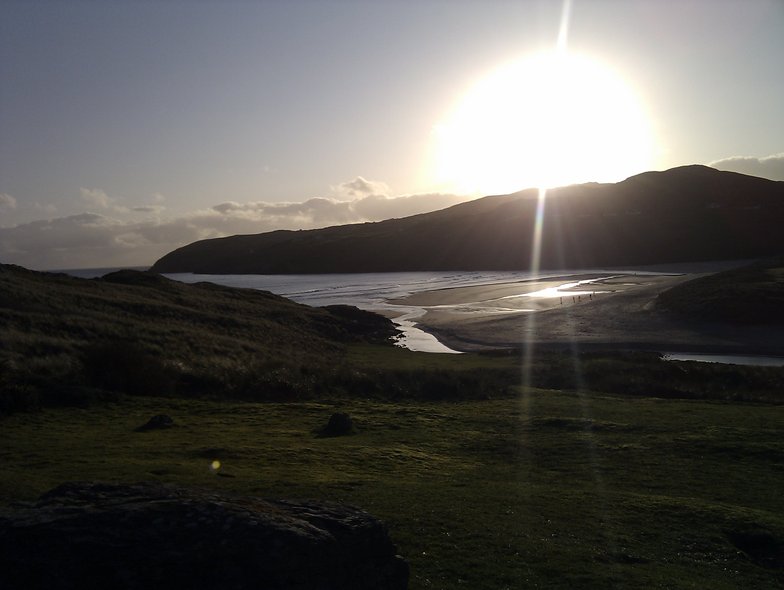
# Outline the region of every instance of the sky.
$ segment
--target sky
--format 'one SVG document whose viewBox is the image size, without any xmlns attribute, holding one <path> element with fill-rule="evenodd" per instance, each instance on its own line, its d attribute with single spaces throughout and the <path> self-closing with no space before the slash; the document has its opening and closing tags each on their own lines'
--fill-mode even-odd
<svg viewBox="0 0 784 590">
<path fill-rule="evenodd" d="M 586 181 L 615 182 L 644 171 L 697 163 L 784 181 L 784 0 L 420 0 L 312 1 L 124 0 L 78 1 L 0 0 L 0 261 L 38 269 L 146 266 L 175 248 L 203 238 L 379 220 L 439 209 L 477 196 Z"/>
</svg>

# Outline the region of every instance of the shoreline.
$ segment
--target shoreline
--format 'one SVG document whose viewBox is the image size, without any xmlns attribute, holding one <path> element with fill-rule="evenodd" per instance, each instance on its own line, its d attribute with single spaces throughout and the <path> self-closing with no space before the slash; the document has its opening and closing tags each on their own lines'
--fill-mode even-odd
<svg viewBox="0 0 784 590">
<path fill-rule="evenodd" d="M 669 352 L 771 356 L 784 356 L 784 330 L 775 327 L 734 325 L 699 322 L 676 316 L 657 305 L 657 294 L 678 284 L 712 273 L 708 272 L 685 272 L 681 274 L 656 274 L 648 272 L 613 271 L 606 273 L 588 272 L 506 283 L 469 286 L 418 292 L 386 302 L 393 305 L 422 308 L 426 313 L 416 318 L 416 327 L 436 337 L 439 342 L 456 351 L 471 352 L 519 349 L 529 345 L 541 350 L 645 350 L 664 353 Z M 389 309 L 386 317 L 398 317 L 404 313 L 399 314 Z"/>
</svg>

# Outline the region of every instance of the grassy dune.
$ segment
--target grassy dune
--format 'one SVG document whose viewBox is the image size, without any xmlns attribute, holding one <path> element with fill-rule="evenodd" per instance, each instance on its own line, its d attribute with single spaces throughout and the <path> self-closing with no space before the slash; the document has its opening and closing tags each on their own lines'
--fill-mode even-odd
<svg viewBox="0 0 784 590">
<path fill-rule="evenodd" d="M 286 398 L 313 395 L 318 374 L 333 370 L 350 342 L 383 342 L 396 332 L 391 322 L 379 316 L 344 306 L 312 308 L 263 291 L 222 287 L 207 283 L 187 285 L 147 273 L 124 271 L 88 281 L 63 275 L 29 271 L 19 267 L 0 265 L 0 385 L 0 414 L 20 408 L 85 401 L 113 392 L 188 396 L 208 394 Z"/>
</svg>

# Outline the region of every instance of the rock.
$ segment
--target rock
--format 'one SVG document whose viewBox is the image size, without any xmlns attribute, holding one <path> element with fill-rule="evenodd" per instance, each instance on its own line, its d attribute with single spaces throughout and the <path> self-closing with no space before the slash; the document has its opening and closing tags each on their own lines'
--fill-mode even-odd
<svg viewBox="0 0 784 590">
<path fill-rule="evenodd" d="M 37 502 L 0 517 L 0 588 L 42 590 L 105 588 L 128 590 L 156 588 L 222 590 L 262 589 L 267 590 L 395 590 L 407 588 L 408 566 L 397 553 L 382 523 L 359 509 L 335 503 L 308 501 L 270 501 L 257 498 L 227 496 L 214 492 L 144 483 L 125 485 L 91 483 L 66 483 L 43 495 Z"/>
<path fill-rule="evenodd" d="M 322 437 L 334 437 L 354 434 L 354 429 L 353 422 L 349 414 L 345 413 L 333 413 L 330 417 L 327 425 L 320 431 L 319 436 Z"/>
<path fill-rule="evenodd" d="M 170 428 L 174 426 L 174 422 L 172 418 L 167 415 L 155 415 L 145 424 L 140 426 L 135 429 L 136 432 L 144 432 L 146 431 Z"/>
</svg>

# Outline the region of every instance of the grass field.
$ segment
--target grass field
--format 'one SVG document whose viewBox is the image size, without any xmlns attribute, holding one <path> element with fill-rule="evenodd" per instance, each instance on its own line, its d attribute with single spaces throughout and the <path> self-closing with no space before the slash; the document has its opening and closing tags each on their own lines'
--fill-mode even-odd
<svg viewBox="0 0 784 590">
<path fill-rule="evenodd" d="M 66 480 L 140 481 L 153 480 L 276 498 L 327 498 L 356 504 L 384 520 L 412 570 L 411 589 L 596 588 L 777 588 L 784 584 L 784 406 L 602 395 L 536 389 L 501 400 L 408 403 L 342 398 L 311 403 L 247 403 L 132 397 L 84 408 L 57 408 L 5 417 L 0 428 L 0 503 L 27 500 Z M 357 426 L 356 436 L 318 439 L 315 434 L 334 411 L 349 411 Z M 177 426 L 166 431 L 133 432 L 155 414 L 170 414 Z"/>
</svg>

